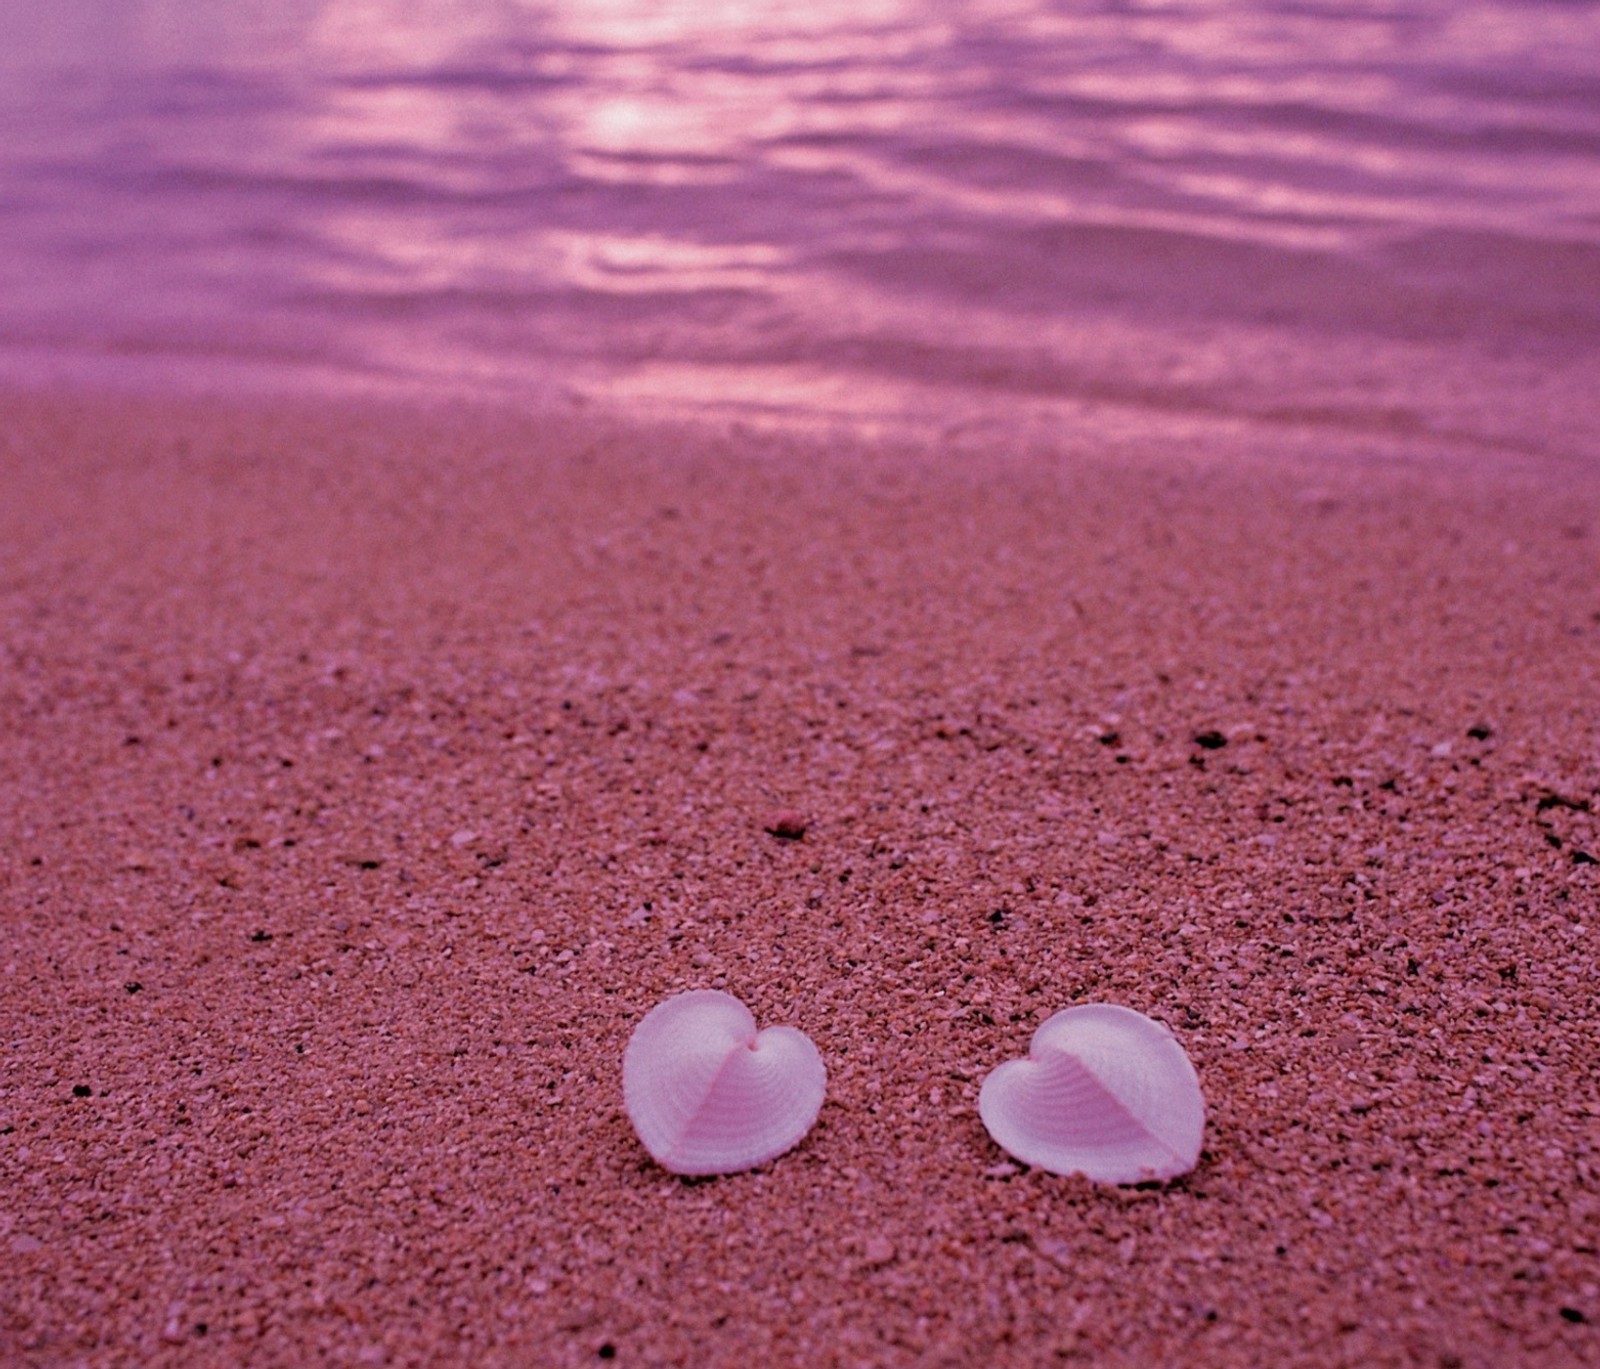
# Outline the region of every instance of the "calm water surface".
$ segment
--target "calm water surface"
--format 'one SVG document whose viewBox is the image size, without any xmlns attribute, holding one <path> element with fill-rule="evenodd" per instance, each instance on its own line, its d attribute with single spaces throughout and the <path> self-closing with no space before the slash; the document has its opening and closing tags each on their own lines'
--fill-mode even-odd
<svg viewBox="0 0 1600 1369">
<path fill-rule="evenodd" d="M 1593 423 L 1572 417 L 1600 369 L 1600 3 L 1481 0 L 1128 0 L 1124 3 L 897 0 L 481 0 L 0 0 L 0 368 L 136 365 L 182 373 L 234 361 L 302 372 L 545 392 L 581 392 L 781 414 L 981 416 L 1031 406 L 1450 433 L 1478 442 L 1593 454 Z"/>
</svg>

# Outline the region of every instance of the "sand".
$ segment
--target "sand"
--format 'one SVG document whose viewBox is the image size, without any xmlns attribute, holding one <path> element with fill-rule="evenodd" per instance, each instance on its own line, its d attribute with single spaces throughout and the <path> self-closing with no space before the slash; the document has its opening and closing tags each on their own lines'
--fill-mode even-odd
<svg viewBox="0 0 1600 1369">
<path fill-rule="evenodd" d="M 1600 881 L 1600 476 L 1576 463 L 1393 435 L 1170 425 L 1170 439 L 856 443 L 418 405 L 37 395 L 0 400 L 0 860 L 5 1068 L 0 1084 L 0 1357 L 6 1365 L 1551 1365 L 1600 1364 L 1600 1009 L 1594 989 Z M 978 1084 L 1054 1011 L 1085 1000 L 1124 1003 L 1168 1023 L 1200 1071 L 1209 1117 L 1199 1169 L 1169 1186 L 1110 1190 L 1009 1164 L 976 1117 Z M 827 1060 L 830 1090 L 817 1128 L 790 1154 L 742 1176 L 679 1181 L 649 1161 L 623 1115 L 619 1063 L 632 1026 L 665 995 L 726 987 L 766 1022 L 805 1029 Z M 801 815 L 801 840 L 765 830 Z"/>
</svg>

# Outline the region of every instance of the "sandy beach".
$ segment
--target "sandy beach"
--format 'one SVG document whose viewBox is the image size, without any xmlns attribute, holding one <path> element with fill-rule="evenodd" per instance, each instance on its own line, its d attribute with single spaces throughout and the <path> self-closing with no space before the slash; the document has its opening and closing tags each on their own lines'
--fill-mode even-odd
<svg viewBox="0 0 1600 1369">
<path fill-rule="evenodd" d="M 1063 432 L 1025 444 L 838 441 L 438 405 L 36 394 L 0 399 L 0 867 L 5 1065 L 0 1081 L 0 1360 L 8 1365 L 1429 1366 L 1445 1369 L 1600 1364 L 1600 1003 L 1600 475 L 1574 459 L 1476 452 L 1415 433 L 1344 433 L 1169 417 L 1164 436 Z M 978 1085 L 1056 1010 L 1090 1000 L 1128 1004 L 1168 1024 L 1197 1066 L 1209 1113 L 1199 1169 L 1166 1187 L 1102 1188 L 1010 1164 L 977 1118 Z M 830 1072 L 822 1119 L 798 1149 L 748 1174 L 686 1182 L 653 1164 L 623 1114 L 619 1065 L 632 1027 L 666 995 L 707 986 L 812 1036 Z M 792 811 L 805 837 L 780 841 L 765 829 Z"/>
</svg>

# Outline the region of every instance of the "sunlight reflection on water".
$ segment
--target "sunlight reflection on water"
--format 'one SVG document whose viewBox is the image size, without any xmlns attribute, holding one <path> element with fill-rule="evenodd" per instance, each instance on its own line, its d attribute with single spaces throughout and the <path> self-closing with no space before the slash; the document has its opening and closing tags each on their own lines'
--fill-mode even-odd
<svg viewBox="0 0 1600 1369">
<path fill-rule="evenodd" d="M 1332 10 L 1285 0 L 1175 0 L 1073 5 L 1037 0 L 868 0 L 795 6 L 773 0 L 595 0 L 462 6 L 442 0 L 70 0 L 50 7 L 0 0 L 0 356 L 170 357 L 185 366 L 222 355 L 368 374 L 795 410 L 864 411 L 1042 401 L 1259 415 L 1267 407 L 1348 414 L 1356 425 L 1405 409 L 1418 422 L 1493 426 L 1492 402 L 1463 398 L 1467 350 L 1494 354 L 1501 401 L 1571 382 L 1600 345 L 1600 93 L 1600 4 L 1373 0 Z"/>
</svg>

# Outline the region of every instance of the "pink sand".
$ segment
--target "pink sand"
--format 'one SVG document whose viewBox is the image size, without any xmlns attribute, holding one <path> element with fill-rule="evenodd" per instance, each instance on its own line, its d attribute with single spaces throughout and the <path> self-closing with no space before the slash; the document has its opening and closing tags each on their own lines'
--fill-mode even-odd
<svg viewBox="0 0 1600 1369">
<path fill-rule="evenodd" d="M 0 881 L 6 1066 L 0 1088 L 0 1361 L 8 1365 L 1294 1365 L 1565 1366 L 1600 1363 L 1600 1009 L 1595 992 L 1600 798 L 1600 476 L 1571 462 L 1472 456 L 1400 437 L 1332 458 L 1290 423 L 1264 448 L 1219 427 L 1181 444 L 1056 442 L 1000 451 L 832 445 L 439 408 L 11 396 L 0 401 Z M 1168 1022 L 1198 1067 L 1210 1114 L 1200 1169 L 1168 1188 L 1101 1189 L 1008 1164 L 975 1115 L 978 1083 L 1056 1009 L 1102 999 Z M 633 1024 L 665 995 L 716 986 L 817 1041 L 831 1076 L 820 1124 L 798 1149 L 751 1174 L 685 1183 L 650 1162 L 623 1115 L 619 1063 Z M 803 840 L 765 831 L 783 814 L 804 816 Z"/>
</svg>

